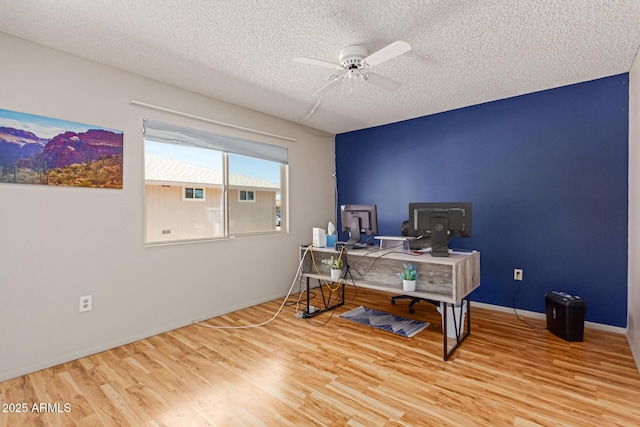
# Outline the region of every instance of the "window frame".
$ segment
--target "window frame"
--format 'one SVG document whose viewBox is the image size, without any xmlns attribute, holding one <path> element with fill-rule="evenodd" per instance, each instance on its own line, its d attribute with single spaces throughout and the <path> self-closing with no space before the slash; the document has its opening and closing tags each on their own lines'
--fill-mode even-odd
<svg viewBox="0 0 640 427">
<path fill-rule="evenodd" d="M 216 224 L 222 227 L 222 234 L 208 237 L 191 237 L 172 240 L 164 240 L 164 236 L 149 237 L 149 224 L 151 218 L 149 200 L 146 194 L 150 185 L 157 185 L 147 180 L 146 172 L 147 162 L 147 141 L 163 144 L 183 145 L 180 141 L 174 140 L 163 141 L 147 135 L 147 123 L 159 124 L 144 118 L 145 125 L 145 134 L 143 138 L 145 173 L 145 246 L 151 246 L 181 243 L 193 243 L 205 241 L 230 240 L 239 237 L 252 237 L 288 234 L 289 230 L 288 223 L 288 149 L 283 146 L 279 146 L 256 140 L 248 140 L 201 130 L 194 128 L 184 128 L 180 126 L 166 123 L 161 124 L 171 130 L 185 130 L 207 135 L 224 140 L 226 150 L 218 150 L 214 147 L 208 147 L 204 141 L 202 145 L 184 144 L 202 149 L 209 149 L 218 152 L 222 155 L 222 182 L 219 186 L 223 189 L 221 199 L 216 196 L 212 202 L 220 200 L 220 206 L 218 210 L 220 215 L 219 222 L 205 223 L 215 228 Z M 239 154 L 259 160 L 276 163 L 279 167 L 278 181 L 273 181 L 279 186 L 273 188 L 275 203 L 269 216 L 273 229 L 263 229 L 252 231 L 230 232 L 230 219 L 237 219 L 230 209 L 229 192 L 232 189 L 238 192 L 238 203 L 257 203 L 258 193 L 256 189 L 241 189 L 230 184 L 229 158 L 230 154 Z M 206 202 L 207 183 L 182 183 L 174 182 L 171 184 L 181 186 L 182 192 L 182 200 L 186 202 Z M 259 154 L 261 147 L 267 147 L 267 151 L 275 149 L 276 153 L 275 160 L 268 158 L 262 158 L 260 154 L 254 155 L 233 151 L 233 145 L 236 141 L 240 145 L 248 143 L 252 151 L 257 145 Z M 203 198 L 186 198 L 186 191 L 190 188 L 194 191 L 202 189 Z M 280 225 L 276 224 L 274 213 L 280 217 Z M 241 192 L 245 192 L 247 200 L 241 199 Z M 251 178 L 260 179 L 258 176 L 246 175 Z M 266 156 L 270 156 L 274 153 L 269 152 Z M 284 154 L 284 161 L 280 160 Z M 184 223 L 189 226 L 193 224 Z"/>
<path fill-rule="evenodd" d="M 205 202 L 206 200 L 206 187 L 202 186 L 203 187 L 192 187 L 184 186 L 182 187 L 183 191 L 183 195 L 182 199 L 183 201 L 192 202 Z M 193 193 L 194 197 L 189 198 L 186 193 L 188 189 L 191 189 Z M 197 190 L 200 190 L 202 193 L 202 197 L 198 198 L 199 197 L 195 197 Z"/>
<path fill-rule="evenodd" d="M 238 189 L 238 202 L 241 203 L 255 203 L 257 202 L 256 195 L 256 191 L 254 190 L 244 190 Z M 246 194 L 244 200 L 242 197 L 242 193 Z M 251 198 L 248 198 L 249 194 L 252 194 Z"/>
</svg>

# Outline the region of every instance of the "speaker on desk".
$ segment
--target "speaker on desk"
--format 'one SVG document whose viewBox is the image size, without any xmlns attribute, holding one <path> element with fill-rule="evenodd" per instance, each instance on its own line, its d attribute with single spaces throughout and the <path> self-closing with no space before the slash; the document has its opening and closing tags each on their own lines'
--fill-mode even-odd
<svg viewBox="0 0 640 427">
<path fill-rule="evenodd" d="M 312 242 L 314 247 L 325 247 L 326 243 L 326 234 L 324 229 L 314 227 L 313 229 Z"/>
</svg>

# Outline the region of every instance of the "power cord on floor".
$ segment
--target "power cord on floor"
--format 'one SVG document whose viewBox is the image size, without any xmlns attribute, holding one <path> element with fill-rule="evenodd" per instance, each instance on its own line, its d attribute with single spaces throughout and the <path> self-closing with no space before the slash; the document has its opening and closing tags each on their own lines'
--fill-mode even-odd
<svg viewBox="0 0 640 427">
<path fill-rule="evenodd" d="M 516 308 L 516 304 L 515 302 L 516 298 L 519 293 L 520 292 L 522 283 L 520 282 L 519 282 L 517 291 L 516 292 L 513 297 L 512 302 L 512 307 L 517 319 L 524 323 L 530 327 L 537 330 L 544 330 L 548 329 L 546 327 L 542 328 L 536 326 L 529 323 L 518 315 Z"/>
<path fill-rule="evenodd" d="M 194 321 L 193 323 L 201 326 L 210 328 L 215 329 L 243 329 L 256 327 L 263 326 L 269 323 L 275 319 L 279 314 L 283 308 L 293 289 L 298 278 L 302 272 L 302 266 L 307 254 L 311 249 L 312 245 L 309 245 L 302 256 L 299 264 L 294 278 L 289 290 L 282 303 L 274 315 L 269 319 L 263 322 L 257 324 L 237 326 L 221 326 L 211 325 L 201 322 Z M 300 296 L 297 301 L 296 307 L 296 311 L 298 312 Z"/>
<path fill-rule="evenodd" d="M 321 324 L 312 322 L 310 317 L 302 317 L 307 323 L 313 326 L 320 327 L 324 326 L 332 319 L 333 315 L 335 312 L 335 306 L 334 308 L 330 310 L 330 316 L 322 323 Z"/>
</svg>

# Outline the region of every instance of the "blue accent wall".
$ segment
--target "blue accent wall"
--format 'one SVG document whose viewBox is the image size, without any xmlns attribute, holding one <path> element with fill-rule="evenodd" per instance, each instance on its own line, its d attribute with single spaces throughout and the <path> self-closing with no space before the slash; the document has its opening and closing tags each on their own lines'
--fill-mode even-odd
<svg viewBox="0 0 640 427">
<path fill-rule="evenodd" d="M 473 237 L 468 239 L 454 239 L 450 246 L 481 250 L 481 286 L 471 294 L 471 300 L 508 307 L 514 306 L 520 309 L 545 313 L 544 294 L 555 289 L 582 296 L 588 307 L 585 320 L 625 328 L 627 312 L 628 168 L 628 73 L 492 102 L 378 127 L 336 135 L 336 167 L 339 204 L 369 203 L 377 205 L 380 235 L 399 235 L 401 223 L 408 218 L 408 202 L 468 201 L 473 203 Z M 521 287 L 513 279 L 513 268 L 524 269 Z"/>
</svg>

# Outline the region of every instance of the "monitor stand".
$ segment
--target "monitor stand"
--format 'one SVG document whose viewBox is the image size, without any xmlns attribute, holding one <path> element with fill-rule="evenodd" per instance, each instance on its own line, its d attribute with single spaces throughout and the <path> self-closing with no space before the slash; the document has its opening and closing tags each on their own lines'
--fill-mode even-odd
<svg viewBox="0 0 640 427">
<path fill-rule="evenodd" d="M 431 255 L 434 257 L 449 257 L 448 248 L 448 219 L 446 216 L 442 216 L 433 215 L 431 219 L 431 244 L 432 248 Z"/>
<path fill-rule="evenodd" d="M 352 249 L 354 248 L 356 244 L 360 242 L 361 234 L 360 227 L 356 220 L 351 225 L 349 229 L 349 233 L 350 237 L 348 241 L 347 241 L 345 245 L 346 249 Z"/>
</svg>

